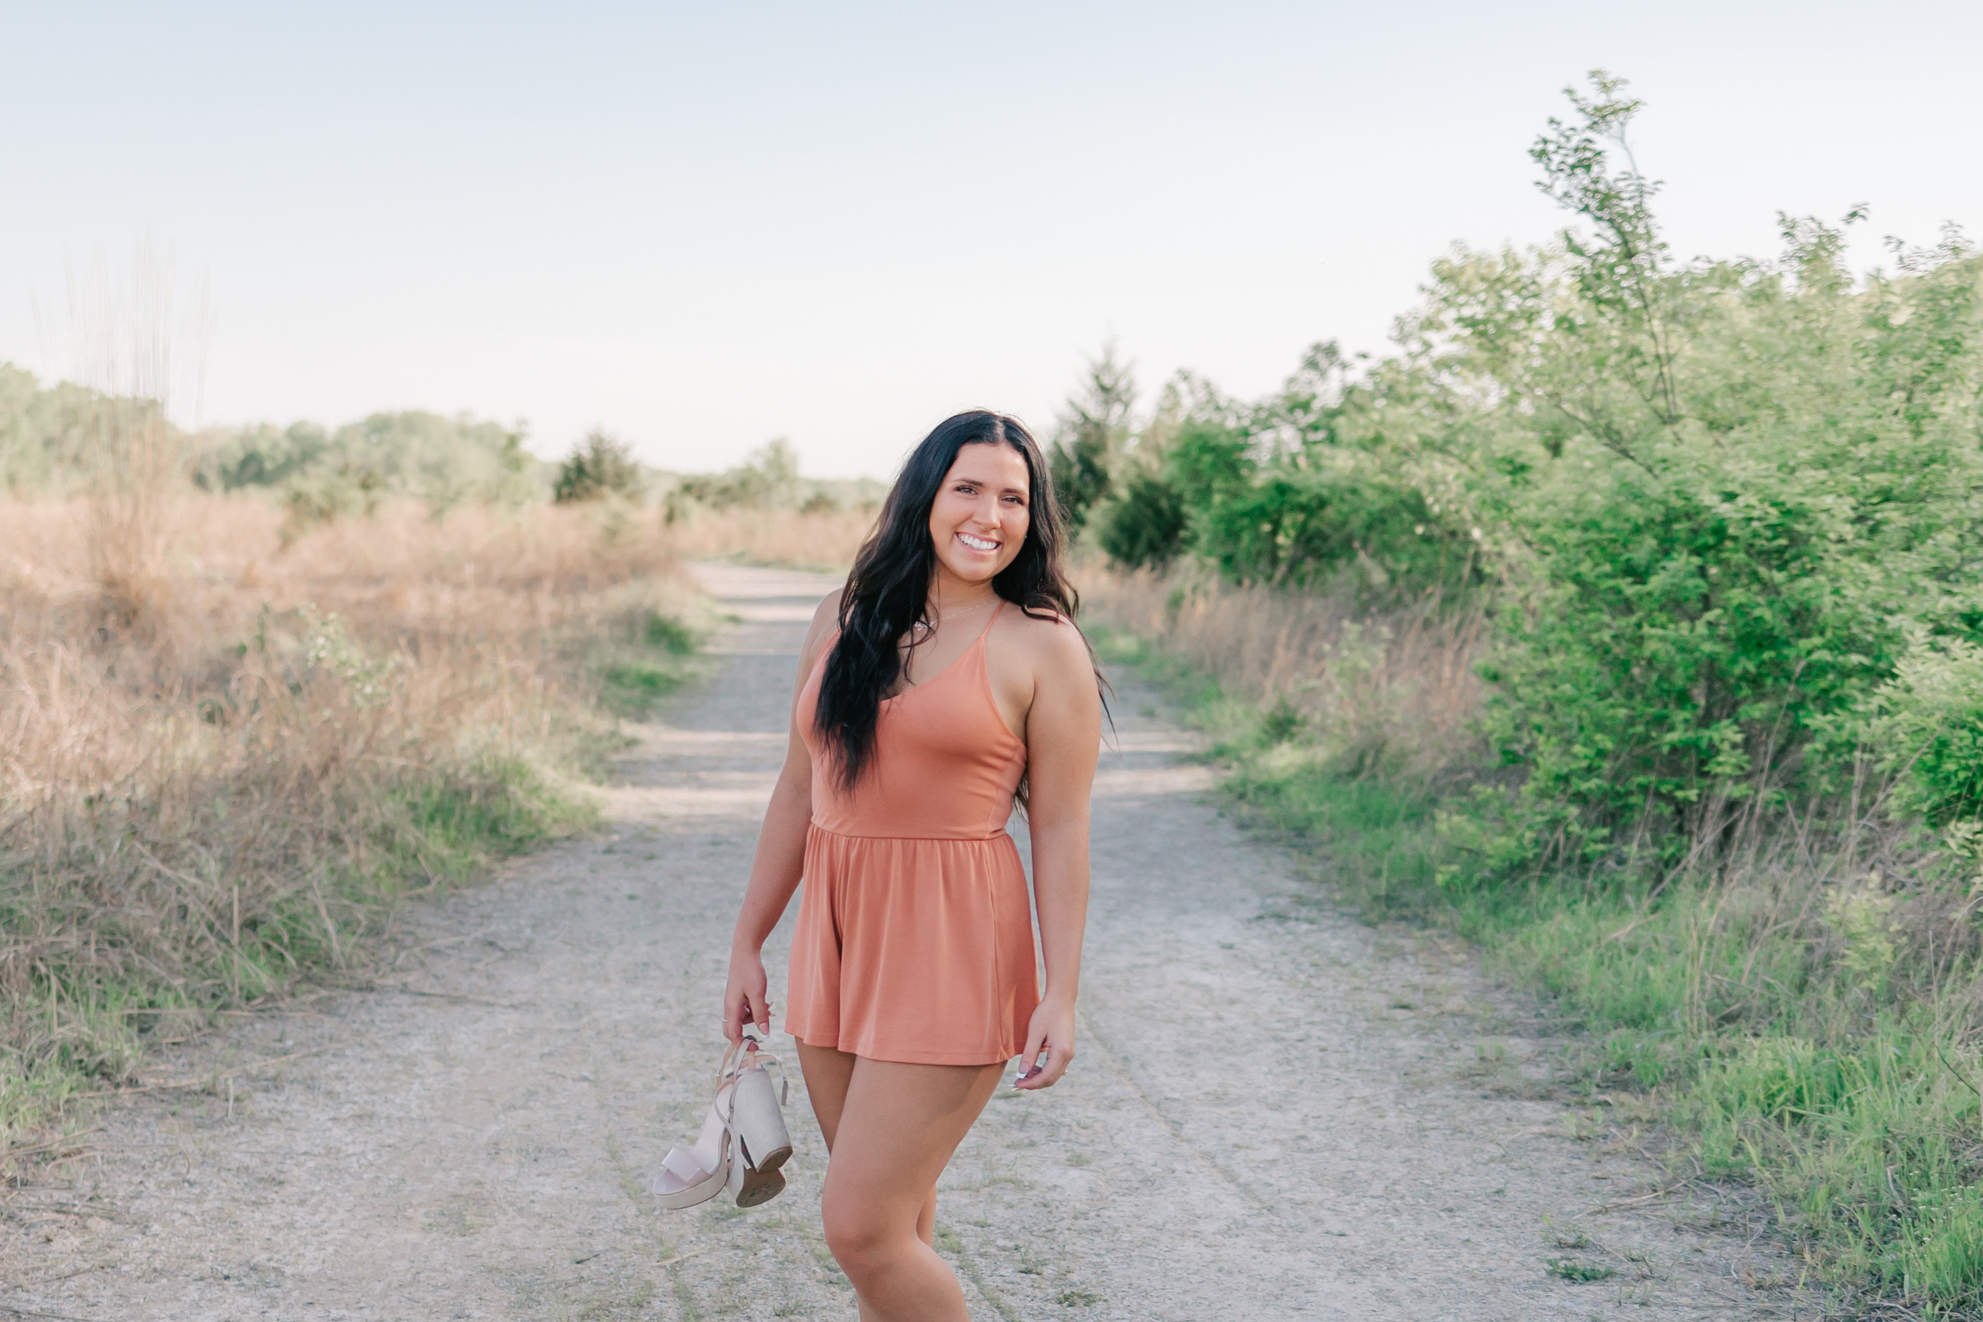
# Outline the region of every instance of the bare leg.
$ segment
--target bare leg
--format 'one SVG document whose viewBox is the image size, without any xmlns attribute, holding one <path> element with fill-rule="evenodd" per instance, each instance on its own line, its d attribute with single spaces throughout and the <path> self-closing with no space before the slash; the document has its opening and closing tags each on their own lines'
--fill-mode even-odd
<svg viewBox="0 0 1983 1322">
<path fill-rule="evenodd" d="M 811 1106 L 819 1122 L 827 1148 L 831 1154 L 857 1056 L 830 1048 L 816 1047 L 800 1041 L 797 1048 Z M 937 1195 L 933 1185 L 917 1219 L 916 1233 L 925 1244 L 932 1244 Z"/>
<path fill-rule="evenodd" d="M 1003 1066 L 932 1066 L 873 1061 L 804 1045 L 799 1049 L 810 1096 L 832 1153 L 821 1203 L 828 1246 L 858 1292 L 864 1322 L 969 1322 L 960 1284 L 931 1246 L 936 1180 L 996 1087 Z"/>
</svg>

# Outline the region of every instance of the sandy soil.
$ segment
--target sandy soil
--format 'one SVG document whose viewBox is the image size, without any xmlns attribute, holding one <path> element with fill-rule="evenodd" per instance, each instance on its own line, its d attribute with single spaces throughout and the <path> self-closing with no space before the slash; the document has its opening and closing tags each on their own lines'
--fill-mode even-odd
<svg viewBox="0 0 1983 1322">
<path fill-rule="evenodd" d="M 719 1051 L 718 1005 L 730 927 L 763 803 L 779 762 L 793 657 L 823 578 L 722 568 L 707 577 L 742 620 L 716 643 L 721 673 L 641 736 L 608 795 L 608 830 L 525 860 L 488 885 L 416 911 L 414 944 L 381 987 L 262 1017 L 161 1067 L 161 1079 L 206 1083 L 141 1095 L 109 1112 L 84 1155 L 6 1202 L 0 1230 L 0 1315 L 93 1319 L 855 1318 L 815 1223 L 823 1150 L 796 1085 L 792 1188 L 765 1208 L 657 1212 L 643 1190 L 670 1143 L 693 1132 Z M 1105 754 L 1096 793 L 1095 883 L 1078 1062 L 1062 1086 L 1039 1096 L 1002 1089 L 944 1177 L 938 1232 L 980 1319 L 1648 1319 L 1815 1317 L 1773 1282 L 1796 1272 L 1750 1233 L 1740 1203 L 1707 1193 L 1651 1200 L 1660 1173 L 1596 1114 L 1540 1097 L 1548 1050 L 1518 1001 L 1490 988 L 1457 949 L 1375 933 L 1338 911 L 1292 856 L 1240 833 L 1208 800 L 1209 778 L 1148 695 L 1128 685 L 1118 703 L 1120 749 Z M 1613 1270 L 1608 1280 L 1572 1284 L 1547 1270 L 1552 1258 Z M 790 919 L 770 950 L 776 996 Z"/>
</svg>

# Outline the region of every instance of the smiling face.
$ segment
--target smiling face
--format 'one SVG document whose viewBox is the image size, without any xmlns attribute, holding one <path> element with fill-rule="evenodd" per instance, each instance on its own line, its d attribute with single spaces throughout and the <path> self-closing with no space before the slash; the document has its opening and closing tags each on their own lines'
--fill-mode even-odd
<svg viewBox="0 0 1983 1322">
<path fill-rule="evenodd" d="M 1012 563 L 1023 547 L 1031 515 L 1031 486 L 1025 458 L 1009 444 L 993 442 L 963 444 L 938 490 L 931 511 L 928 527 L 937 558 L 939 578 L 947 577 L 966 585 L 989 584 L 992 578 Z"/>
</svg>

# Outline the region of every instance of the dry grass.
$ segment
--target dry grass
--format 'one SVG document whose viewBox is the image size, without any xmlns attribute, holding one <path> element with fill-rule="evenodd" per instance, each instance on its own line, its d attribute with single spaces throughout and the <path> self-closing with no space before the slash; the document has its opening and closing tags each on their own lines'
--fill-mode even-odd
<svg viewBox="0 0 1983 1322">
<path fill-rule="evenodd" d="M 1479 614 L 1416 609 L 1374 614 L 1356 609 L 1349 598 L 1229 584 L 1193 568 L 1166 575 L 1090 571 L 1081 580 L 1084 619 L 1159 642 L 1164 652 L 1218 681 L 1224 693 L 1266 710 L 1286 735 L 1303 732 L 1349 774 L 1398 770 L 1434 774 L 1474 747 L 1473 721 L 1484 693 L 1474 665 L 1483 639 Z"/>
<path fill-rule="evenodd" d="M 583 803 L 558 778 L 588 732 L 598 735 L 596 639 L 634 635 L 652 610 L 679 611 L 688 598 L 654 520 L 636 525 L 606 509 L 459 512 L 440 523 L 410 509 L 321 528 L 281 550 L 278 510 L 260 501 L 184 495 L 145 507 L 137 524 L 104 517 L 104 500 L 10 505 L 0 525 L 0 920 L 0 1134 L 35 1124 L 66 1092 L 132 1077 L 150 1039 L 192 1030 L 217 1006 L 254 1000 L 317 969 L 362 965 L 398 894 L 464 877 L 484 860 L 584 818 Z M 132 540 L 107 557 L 98 545 L 121 534 Z"/>
<path fill-rule="evenodd" d="M 728 559 L 753 564 L 831 571 L 846 570 L 873 526 L 879 510 L 855 507 L 806 512 L 735 507 L 721 510 L 693 507 L 682 512 L 668 530 L 674 549 L 686 559 Z"/>
</svg>

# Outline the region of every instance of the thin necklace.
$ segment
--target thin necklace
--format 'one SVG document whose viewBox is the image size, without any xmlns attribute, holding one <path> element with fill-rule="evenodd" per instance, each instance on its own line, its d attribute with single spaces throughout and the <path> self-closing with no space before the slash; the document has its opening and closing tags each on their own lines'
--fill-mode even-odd
<svg viewBox="0 0 1983 1322">
<path fill-rule="evenodd" d="M 939 605 L 936 613 L 940 619 L 946 615 L 960 615 L 983 609 L 991 605 L 996 598 L 991 600 L 981 601 L 975 605 L 955 607 L 946 610 Z"/>
<path fill-rule="evenodd" d="M 939 606 L 937 612 L 938 618 L 936 622 L 929 623 L 919 620 L 912 625 L 912 633 L 919 631 L 932 635 L 939 627 L 946 615 L 952 617 L 976 612 L 994 604 L 999 599 L 995 597 L 991 600 L 982 601 L 975 605 L 966 607 L 955 607 L 946 612 Z"/>
</svg>

